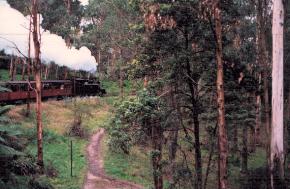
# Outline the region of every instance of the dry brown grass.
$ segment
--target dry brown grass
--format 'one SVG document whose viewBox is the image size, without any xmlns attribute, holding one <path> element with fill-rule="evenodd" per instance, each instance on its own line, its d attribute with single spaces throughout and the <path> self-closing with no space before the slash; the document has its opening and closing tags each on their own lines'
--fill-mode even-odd
<svg viewBox="0 0 290 189">
<path fill-rule="evenodd" d="M 52 130 L 61 135 L 65 134 L 71 126 L 73 122 L 73 115 L 74 117 L 73 108 L 73 101 L 63 101 L 49 100 L 42 103 L 43 115 L 43 127 Z M 81 103 L 84 103 L 87 107 L 91 109 L 90 116 L 85 116 L 83 121 L 83 125 L 89 129 L 92 130 L 100 126 L 101 122 L 105 121 L 108 117 L 109 110 L 109 106 L 100 104 L 100 99 L 96 98 L 78 99 L 76 100 Z M 35 104 L 33 102 L 31 105 L 31 114 L 29 118 L 25 117 L 26 108 L 26 104 L 16 106 L 10 110 L 7 114 L 13 121 L 21 123 L 26 127 L 34 127 L 35 125 L 34 112 L 35 108 Z"/>
</svg>

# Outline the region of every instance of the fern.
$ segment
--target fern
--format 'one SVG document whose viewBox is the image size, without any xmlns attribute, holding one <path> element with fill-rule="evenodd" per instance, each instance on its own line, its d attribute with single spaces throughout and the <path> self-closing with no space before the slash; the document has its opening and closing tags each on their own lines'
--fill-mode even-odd
<svg viewBox="0 0 290 189">
<path fill-rule="evenodd" d="M 16 150 L 15 149 L 10 147 L 6 145 L 0 144 L 0 159 L 4 158 L 7 159 L 13 158 L 13 157 L 18 156 L 22 156 L 25 154 L 21 152 Z"/>
<path fill-rule="evenodd" d="M 2 124 L 6 124 L 11 122 L 11 119 L 8 117 L 4 115 L 2 116 L 0 116 L 0 126 Z"/>
<path fill-rule="evenodd" d="M 5 144 L 6 142 L 6 141 L 1 135 L 0 137 L 0 143 Z"/>
<path fill-rule="evenodd" d="M 15 106 L 9 105 L 5 105 L 7 106 L 2 106 L 0 109 L 0 116 L 1 116 L 7 112 L 12 108 Z"/>
</svg>

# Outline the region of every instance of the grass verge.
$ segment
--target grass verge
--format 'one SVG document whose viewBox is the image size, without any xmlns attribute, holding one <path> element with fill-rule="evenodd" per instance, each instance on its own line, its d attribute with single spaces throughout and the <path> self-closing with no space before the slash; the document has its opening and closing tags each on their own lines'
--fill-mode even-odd
<svg viewBox="0 0 290 189">
<path fill-rule="evenodd" d="M 106 144 L 107 140 L 107 137 L 105 137 L 102 143 L 102 148 L 105 155 L 104 156 L 104 167 L 106 174 L 118 179 L 130 181 L 147 187 L 152 185 L 152 176 L 151 174 L 152 170 L 150 166 L 149 154 L 136 147 L 132 148 L 129 155 L 121 153 L 116 153 L 109 150 Z"/>
<path fill-rule="evenodd" d="M 68 136 L 68 131 L 72 124 L 74 115 L 73 110 L 73 100 L 65 100 L 63 101 L 48 101 L 43 103 L 43 112 L 44 142 L 43 146 L 44 160 L 46 171 L 50 176 L 49 180 L 56 189 L 78 189 L 82 186 L 87 167 L 85 149 L 88 143 L 88 139 L 86 138 L 72 137 Z M 82 127 L 88 132 L 88 134 L 92 133 L 104 123 L 109 115 L 107 104 L 101 102 L 102 100 L 98 97 L 93 98 L 77 99 L 77 103 L 88 110 L 88 114 L 83 117 Z M 20 123 L 26 134 L 24 137 L 29 139 L 26 151 L 36 158 L 37 147 L 37 143 L 35 139 L 36 135 L 34 105 L 31 108 L 32 112 L 29 118 L 24 117 L 26 105 L 22 105 L 14 108 L 8 114 L 14 121 Z M 73 177 L 71 177 L 70 170 L 70 144 L 71 140 L 73 144 Z"/>
</svg>

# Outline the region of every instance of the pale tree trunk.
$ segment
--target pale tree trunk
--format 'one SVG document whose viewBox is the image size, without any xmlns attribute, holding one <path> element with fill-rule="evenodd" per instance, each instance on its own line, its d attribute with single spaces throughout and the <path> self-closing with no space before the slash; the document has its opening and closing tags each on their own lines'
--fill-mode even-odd
<svg viewBox="0 0 290 189">
<path fill-rule="evenodd" d="M 271 185 L 274 189 L 274 182 L 273 177 L 275 172 L 277 171 L 280 178 L 283 178 L 284 172 L 284 157 L 283 124 L 283 72 L 283 38 L 284 26 L 283 28 L 284 20 L 284 9 L 283 0 L 274 0 L 273 3 L 273 9 L 272 32 L 272 37 L 273 41 L 272 43 L 273 47 L 272 56 L 273 60 L 272 73 L 272 115 L 271 148 Z"/>
<path fill-rule="evenodd" d="M 19 57 L 17 57 L 14 62 L 13 66 L 12 75 L 12 81 L 16 80 L 15 79 L 15 77 L 17 73 L 17 66 L 19 62 Z"/>
<path fill-rule="evenodd" d="M 38 15 L 37 17 L 38 11 L 38 0 L 33 0 L 32 3 L 32 13 L 33 33 L 32 31 L 35 52 L 34 57 L 35 55 L 34 69 L 35 73 L 36 89 L 35 88 L 36 96 L 36 112 L 37 132 L 37 163 L 40 167 L 41 168 L 41 172 L 43 172 L 44 165 L 43 162 L 43 142 L 42 131 L 43 133 L 42 126 L 42 112 L 41 85 L 41 73 L 40 46 L 40 37 L 38 31 Z"/>
<path fill-rule="evenodd" d="M 123 99 L 124 95 L 124 84 L 123 73 L 122 66 L 120 66 L 119 71 L 119 82 L 120 94 L 119 94 L 122 99 Z"/>
<path fill-rule="evenodd" d="M 68 71 L 66 67 L 65 66 L 64 73 L 65 71 L 64 76 L 64 80 L 66 80 L 68 76 Z"/>
<path fill-rule="evenodd" d="M 70 17 L 71 13 L 71 0 L 64 0 L 65 4 L 66 4 L 67 12 Z M 69 48 L 71 48 L 71 44 L 72 46 L 71 42 L 71 38 L 69 34 L 66 36 L 65 37 L 66 46 Z"/>
<path fill-rule="evenodd" d="M 48 65 L 47 64 L 45 71 L 45 77 L 44 75 L 45 80 L 47 80 L 49 76 L 50 68 L 52 66 Z"/>
<path fill-rule="evenodd" d="M 67 10 L 67 11 L 70 16 L 71 12 L 71 0 L 66 0 Z"/>
<path fill-rule="evenodd" d="M 109 76 L 114 79 L 115 79 L 115 74 L 116 68 L 115 70 L 116 66 L 116 51 L 114 47 L 111 54 L 111 61 L 109 61 Z"/>
<path fill-rule="evenodd" d="M 14 61 L 14 59 L 12 55 L 10 61 L 10 65 L 9 72 L 10 80 L 13 80 L 13 75 L 12 77 L 13 73 Z"/>
<path fill-rule="evenodd" d="M 143 87 L 146 89 L 148 86 L 148 76 L 145 75 L 143 82 Z"/>
<path fill-rule="evenodd" d="M 57 81 L 58 77 L 58 71 L 59 67 L 56 65 L 55 78 Z"/>
<path fill-rule="evenodd" d="M 254 138 L 254 153 L 256 149 L 256 144 L 259 144 L 260 142 L 260 136 L 261 118 L 261 91 L 262 77 L 261 72 L 258 72 L 256 77 L 258 80 L 258 90 L 256 93 L 255 104 L 255 119 Z M 256 17 L 257 21 L 256 28 L 256 65 L 259 66 L 260 64 L 260 56 L 259 58 L 261 47 L 260 49 L 261 33 L 261 23 L 262 15 L 259 13 L 262 12 L 258 9 L 261 9 L 260 5 L 256 5 L 257 14 Z"/>
<path fill-rule="evenodd" d="M 254 152 L 256 149 L 256 145 L 260 143 L 260 135 L 261 119 L 261 101 L 260 90 L 261 92 L 260 88 L 261 80 L 261 75 L 260 72 L 258 76 L 259 86 L 259 90 L 258 92 L 259 94 L 256 95 L 256 99 L 255 114 L 255 124 L 254 141 Z"/>
<path fill-rule="evenodd" d="M 227 160 L 228 152 L 227 145 L 228 147 L 227 140 L 227 135 L 225 126 L 225 122 L 224 91 L 223 71 L 222 52 L 222 31 L 221 18 L 220 1 L 217 1 L 214 6 L 215 31 L 216 39 L 216 52 L 217 74 L 216 84 L 217 88 L 217 94 L 218 116 L 218 140 L 219 152 L 218 173 L 219 189 L 225 189 L 228 187 L 227 178 Z"/>
<path fill-rule="evenodd" d="M 32 16 L 31 14 L 30 16 L 29 23 L 29 27 L 28 44 L 28 52 L 27 56 L 28 54 L 27 61 L 27 77 L 28 83 L 30 83 L 31 67 L 31 57 L 30 59 L 31 55 L 31 32 L 32 18 L 31 20 Z M 28 84 L 27 87 L 27 100 L 26 104 L 27 102 L 26 114 L 27 118 L 30 114 L 30 88 Z"/>
<path fill-rule="evenodd" d="M 26 65 L 26 61 L 23 59 L 21 59 L 22 67 L 22 78 L 21 76 L 22 80 L 25 80 L 25 73 Z"/>
<path fill-rule="evenodd" d="M 15 74 L 16 70 L 15 72 L 16 69 L 18 58 L 15 57 L 15 59 L 12 55 L 10 63 L 10 69 L 9 73 L 10 77 L 10 80 L 13 81 L 15 80 Z"/>
<path fill-rule="evenodd" d="M 26 116 L 27 118 L 30 114 L 30 87 L 31 86 L 27 85 L 27 93 L 26 108 Z M 27 63 L 27 78 L 29 84 L 30 82 L 31 66 L 30 62 L 30 58 L 28 58 Z"/>
</svg>

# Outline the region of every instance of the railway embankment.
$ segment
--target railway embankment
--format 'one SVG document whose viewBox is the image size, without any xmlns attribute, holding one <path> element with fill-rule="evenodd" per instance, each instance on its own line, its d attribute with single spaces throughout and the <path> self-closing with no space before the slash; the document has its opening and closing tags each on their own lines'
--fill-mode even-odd
<svg viewBox="0 0 290 189">
<path fill-rule="evenodd" d="M 55 188 L 76 189 L 82 186 L 86 171 L 87 168 L 86 147 L 88 145 L 90 133 L 101 127 L 108 118 L 110 113 L 106 101 L 97 97 L 93 97 L 91 98 L 77 98 L 76 101 L 72 99 L 68 99 L 61 101 L 48 101 L 43 103 L 44 146 L 44 157 L 46 178 L 47 182 Z M 25 116 L 26 105 L 22 105 L 16 106 L 9 111 L 7 115 L 11 120 L 11 124 L 16 125 L 20 128 L 23 133 L 21 137 L 24 138 L 26 144 L 25 151 L 29 156 L 36 157 L 36 142 L 35 138 L 36 134 L 34 107 L 34 103 L 31 106 L 31 115 L 28 117 Z M 80 127 L 85 135 L 79 137 L 77 133 L 72 134 L 71 129 L 75 120 L 76 113 L 81 117 L 81 123 Z"/>
</svg>

